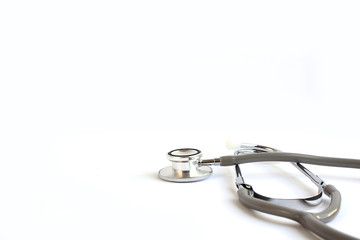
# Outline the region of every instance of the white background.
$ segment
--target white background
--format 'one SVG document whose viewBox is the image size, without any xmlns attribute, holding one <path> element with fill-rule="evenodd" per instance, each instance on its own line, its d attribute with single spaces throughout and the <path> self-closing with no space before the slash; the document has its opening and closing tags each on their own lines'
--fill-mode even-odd
<svg viewBox="0 0 360 240">
<path fill-rule="evenodd" d="M 360 158 L 359 145 L 360 15 L 360 3 L 356 1 L 207 1 L 196 0 L 68 1 L 32 1 L 2 0 L 0 4 L 0 239 L 198 239 L 265 239 L 318 239 L 293 222 L 247 210 L 237 200 L 233 168 L 215 169 L 214 176 L 206 181 L 190 184 L 177 184 L 160 181 L 157 177 L 158 170 L 167 165 L 166 154 L 171 149 L 182 147 L 200 148 L 206 157 L 214 157 L 232 153 L 223 146 L 228 137 L 235 137 L 241 141 L 268 145 L 286 151 L 329 156 Z M 360 212 L 359 201 L 360 170 L 308 167 L 342 192 L 343 202 L 340 214 L 330 225 L 360 238 L 360 230 L 356 221 Z M 286 166 L 275 164 L 250 164 L 243 167 L 244 176 L 258 191 L 271 196 L 292 197 L 311 194 L 314 189 L 304 185 L 285 170 Z"/>
</svg>

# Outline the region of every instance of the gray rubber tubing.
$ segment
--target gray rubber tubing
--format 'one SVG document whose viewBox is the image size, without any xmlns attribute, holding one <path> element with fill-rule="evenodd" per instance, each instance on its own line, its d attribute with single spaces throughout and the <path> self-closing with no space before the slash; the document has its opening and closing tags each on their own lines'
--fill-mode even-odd
<svg viewBox="0 0 360 240">
<path fill-rule="evenodd" d="M 220 166 L 227 166 L 246 163 L 261 162 L 267 162 L 271 161 L 276 162 L 293 162 L 310 164 L 317 165 L 337 167 L 356 168 L 360 168 L 360 160 L 352 159 L 341 158 L 323 157 L 308 155 L 294 153 L 278 152 L 269 152 L 265 153 L 247 154 L 242 155 L 232 156 L 226 156 L 220 157 Z"/>
<path fill-rule="evenodd" d="M 274 204 L 270 202 L 259 199 L 253 197 L 253 191 L 250 185 L 245 185 L 239 188 L 238 195 L 240 202 L 249 208 L 270 214 L 291 219 L 299 223 L 305 228 L 309 230 L 320 237 L 327 240 L 360 240 L 341 232 L 326 225 L 324 222 L 328 222 L 336 216 L 339 210 L 341 202 L 341 196 L 339 192 L 335 187 L 331 185 L 327 185 L 324 189 L 325 193 L 330 197 L 331 201 L 328 208 L 318 213 L 313 213 L 305 212 Z"/>
</svg>

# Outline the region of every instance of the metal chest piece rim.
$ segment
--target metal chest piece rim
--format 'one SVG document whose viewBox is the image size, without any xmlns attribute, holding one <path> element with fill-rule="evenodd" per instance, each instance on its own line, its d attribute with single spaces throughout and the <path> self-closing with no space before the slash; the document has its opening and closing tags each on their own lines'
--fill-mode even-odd
<svg viewBox="0 0 360 240">
<path fill-rule="evenodd" d="M 212 168 L 208 166 L 199 166 L 199 162 L 201 158 L 202 154 L 200 150 L 192 148 L 181 148 L 170 151 L 167 155 L 167 159 L 171 162 L 171 166 L 166 167 L 161 169 L 158 174 L 159 178 L 166 181 L 175 182 L 194 182 L 203 180 L 207 178 L 212 175 Z"/>
</svg>

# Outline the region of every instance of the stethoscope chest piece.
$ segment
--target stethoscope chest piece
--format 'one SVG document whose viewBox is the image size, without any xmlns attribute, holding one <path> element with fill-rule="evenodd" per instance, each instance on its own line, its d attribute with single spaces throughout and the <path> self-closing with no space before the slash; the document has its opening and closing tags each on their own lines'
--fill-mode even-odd
<svg viewBox="0 0 360 240">
<path fill-rule="evenodd" d="M 167 155 L 168 160 L 171 161 L 171 166 L 163 168 L 158 173 L 159 177 L 163 180 L 174 182 L 193 182 L 203 180 L 207 178 L 212 175 L 212 168 L 208 166 L 199 166 L 199 161 L 202 155 L 201 151 L 197 149 L 189 148 L 184 148 L 180 149 L 171 150 Z"/>
</svg>

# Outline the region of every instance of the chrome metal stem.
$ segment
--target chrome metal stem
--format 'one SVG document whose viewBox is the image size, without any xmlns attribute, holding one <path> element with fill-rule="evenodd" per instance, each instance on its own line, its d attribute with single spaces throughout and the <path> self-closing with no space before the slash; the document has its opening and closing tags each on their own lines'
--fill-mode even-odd
<svg viewBox="0 0 360 240">
<path fill-rule="evenodd" d="M 220 158 L 215 158 L 211 159 L 208 159 L 200 160 L 198 164 L 200 165 L 198 166 L 220 166 Z"/>
<path fill-rule="evenodd" d="M 324 181 L 318 176 L 313 173 L 302 165 L 301 163 L 291 162 L 291 164 L 297 168 L 299 170 L 314 183 L 318 186 L 324 188 L 326 185 Z"/>
</svg>

